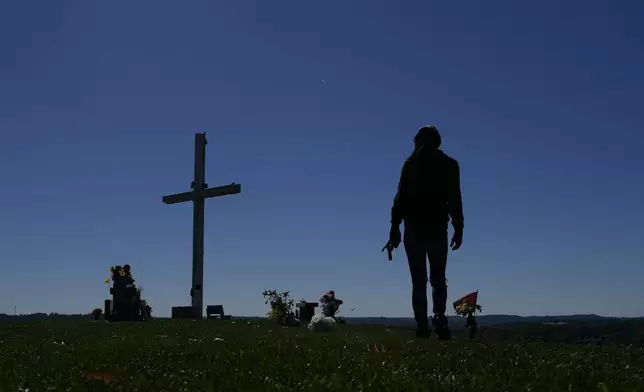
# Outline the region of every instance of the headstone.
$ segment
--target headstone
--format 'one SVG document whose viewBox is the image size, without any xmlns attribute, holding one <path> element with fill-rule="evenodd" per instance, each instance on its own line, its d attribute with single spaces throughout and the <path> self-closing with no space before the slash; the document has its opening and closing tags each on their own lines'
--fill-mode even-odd
<svg viewBox="0 0 644 392">
<path fill-rule="evenodd" d="M 106 299 L 104 303 L 104 316 L 105 320 L 108 320 L 112 312 L 112 302 L 110 299 Z"/>
<path fill-rule="evenodd" d="M 172 313 L 171 315 L 172 319 L 196 319 L 197 317 L 195 310 L 195 308 L 191 306 L 179 306 L 175 307 L 172 307 Z"/>
<path fill-rule="evenodd" d="M 206 307 L 206 318 L 209 319 L 215 319 L 218 317 L 222 320 L 228 320 L 232 319 L 230 315 L 225 315 L 223 305 L 210 305 Z"/>
<path fill-rule="evenodd" d="M 302 323 L 306 323 L 310 322 L 313 317 L 315 313 L 315 309 L 319 304 L 316 302 L 301 302 L 296 305 L 298 309 L 299 315 L 299 319 Z"/>
<path fill-rule="evenodd" d="M 131 274 L 129 265 L 116 266 L 111 269 L 112 275 L 111 279 L 113 286 L 109 289 L 112 296 L 109 306 L 106 300 L 105 304 L 107 311 L 109 307 L 109 316 L 106 312 L 106 320 L 113 321 L 131 321 L 148 320 L 151 315 L 151 308 L 146 301 L 141 298 L 141 292 L 135 285 Z"/>
</svg>

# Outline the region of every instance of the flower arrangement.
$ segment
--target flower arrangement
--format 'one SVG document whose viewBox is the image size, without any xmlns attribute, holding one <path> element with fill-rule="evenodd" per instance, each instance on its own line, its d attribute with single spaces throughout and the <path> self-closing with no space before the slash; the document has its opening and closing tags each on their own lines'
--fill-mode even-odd
<svg viewBox="0 0 644 392">
<path fill-rule="evenodd" d="M 470 305 L 469 303 L 465 302 L 463 302 L 456 307 L 455 311 L 457 315 L 464 317 L 473 316 L 478 312 L 482 312 L 482 306 L 478 304 L 474 305 Z"/>
<path fill-rule="evenodd" d="M 140 310 L 141 308 L 141 318 L 144 320 L 148 320 L 152 318 L 152 308 L 142 296 L 143 287 L 140 287 L 136 289 L 135 300 L 139 305 Z"/>
<path fill-rule="evenodd" d="M 322 305 L 322 310 L 323 314 L 327 317 L 334 317 L 339 312 L 339 308 L 343 303 L 343 301 L 335 297 L 335 290 L 331 290 L 326 293 L 320 298 L 320 302 Z"/>
<path fill-rule="evenodd" d="M 149 305 L 146 300 L 142 298 L 143 287 L 136 287 L 131 271 L 129 263 L 124 265 L 115 265 L 110 267 L 110 277 L 105 280 L 106 285 L 113 281 L 113 287 L 109 290 L 114 296 L 115 301 L 113 314 L 109 316 L 113 319 L 126 319 L 147 320 L 151 318 L 152 309 Z"/>
<path fill-rule="evenodd" d="M 339 307 L 343 304 L 342 300 L 335 297 L 335 290 L 330 290 L 321 297 L 319 301 L 322 305 L 322 314 L 313 316 L 308 326 L 311 332 L 328 332 L 334 329 L 336 324 L 336 315 L 339 311 Z"/>
<path fill-rule="evenodd" d="M 454 309 L 457 315 L 468 318 L 466 320 L 466 328 L 469 328 L 469 335 L 471 339 L 474 339 L 478 328 L 477 323 L 475 318 L 475 314 L 482 312 L 482 306 L 476 302 L 478 302 L 478 291 L 469 294 L 461 298 L 454 303 Z"/>
<path fill-rule="evenodd" d="M 123 283 L 125 285 L 133 285 L 135 280 L 132 277 L 130 264 L 126 264 L 122 266 L 118 265 L 110 266 L 110 276 L 105 281 L 106 285 L 112 282 L 115 284 Z"/>
<path fill-rule="evenodd" d="M 295 315 L 293 311 L 294 301 L 289 295 L 289 291 L 279 293 L 275 290 L 265 290 L 262 296 L 266 299 L 265 304 L 270 304 L 271 309 L 267 314 L 268 318 L 275 321 L 281 325 L 287 325 L 295 323 Z"/>
</svg>

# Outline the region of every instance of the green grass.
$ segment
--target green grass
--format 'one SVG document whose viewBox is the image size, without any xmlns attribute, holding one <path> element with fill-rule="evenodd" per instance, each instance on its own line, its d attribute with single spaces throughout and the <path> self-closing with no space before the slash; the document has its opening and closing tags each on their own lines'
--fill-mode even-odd
<svg viewBox="0 0 644 392">
<path fill-rule="evenodd" d="M 640 349 L 612 346 L 551 345 L 539 343 L 512 344 L 504 343 L 485 344 L 459 339 L 448 342 L 413 340 L 409 330 L 346 325 L 329 334 L 314 334 L 303 328 L 281 328 L 265 322 L 229 321 L 185 321 L 155 320 L 148 323 L 110 323 L 83 321 L 42 321 L 30 323 L 9 323 L 0 325 L 0 391 L 69 391 L 94 390 L 183 391 L 303 391 L 311 390 L 356 391 L 364 390 L 401 391 L 644 391 L 644 352 Z M 112 382 L 88 378 L 92 373 L 96 379 L 101 374 L 114 378 Z"/>
</svg>

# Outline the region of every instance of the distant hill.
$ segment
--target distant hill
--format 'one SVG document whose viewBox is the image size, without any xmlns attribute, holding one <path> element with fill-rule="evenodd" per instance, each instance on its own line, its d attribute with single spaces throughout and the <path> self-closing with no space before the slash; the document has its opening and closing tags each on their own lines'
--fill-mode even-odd
<svg viewBox="0 0 644 392">
<path fill-rule="evenodd" d="M 590 314 L 588 315 L 567 315 L 545 316 L 530 316 L 526 317 L 515 315 L 481 315 L 477 316 L 477 321 L 480 326 L 494 326 L 512 324 L 535 323 L 558 323 L 578 322 L 580 321 L 587 322 L 616 321 L 628 318 L 603 317 L 598 315 Z M 397 326 L 412 326 L 416 323 L 413 318 L 387 318 L 365 317 L 351 317 L 347 318 L 351 324 L 371 324 Z M 458 326 L 466 323 L 463 318 L 456 316 L 448 316 L 450 325 Z"/>
<path fill-rule="evenodd" d="M 634 318 L 623 318 L 607 317 L 591 314 L 589 315 L 571 315 L 549 316 L 530 316 L 526 317 L 514 315 L 481 315 L 477 316 L 477 321 L 480 326 L 488 326 L 523 323 L 561 323 L 582 321 L 587 322 L 613 321 L 629 319 L 636 319 Z M 347 317 L 347 322 L 351 324 L 364 325 L 408 326 L 414 326 L 415 322 L 413 318 L 368 317 Z M 457 316 L 448 316 L 450 325 L 458 326 L 465 324 L 465 320 Z M 263 319 L 260 317 L 235 317 L 245 319 Z"/>
</svg>

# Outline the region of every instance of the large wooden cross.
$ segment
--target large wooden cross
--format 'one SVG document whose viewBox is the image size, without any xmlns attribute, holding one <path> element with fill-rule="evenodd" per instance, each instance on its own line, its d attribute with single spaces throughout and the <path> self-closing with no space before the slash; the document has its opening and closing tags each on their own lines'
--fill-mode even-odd
<svg viewBox="0 0 644 392">
<path fill-rule="evenodd" d="M 191 303 L 195 316 L 199 319 L 203 318 L 203 302 L 204 228 L 204 213 L 205 199 L 233 194 L 237 194 L 241 192 L 241 185 L 233 183 L 228 185 L 211 188 L 205 183 L 205 151 L 207 142 L 205 133 L 197 133 L 195 136 L 194 180 L 191 185 L 192 191 L 164 196 L 162 198 L 163 203 L 168 204 L 172 204 L 193 201 L 193 231 L 192 286 L 190 293 L 192 298 Z"/>
</svg>

